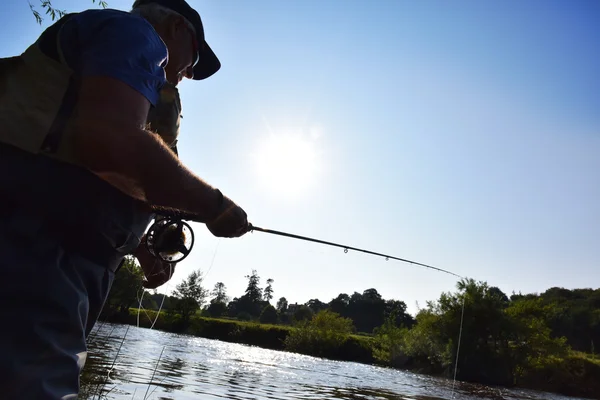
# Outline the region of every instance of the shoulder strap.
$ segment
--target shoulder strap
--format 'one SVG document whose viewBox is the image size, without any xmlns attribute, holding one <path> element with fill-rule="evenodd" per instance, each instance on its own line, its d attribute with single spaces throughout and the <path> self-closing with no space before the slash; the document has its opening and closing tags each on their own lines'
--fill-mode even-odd
<svg viewBox="0 0 600 400">
<path fill-rule="evenodd" d="M 64 96 L 60 107 L 44 141 L 41 147 L 43 152 L 48 153 L 56 153 L 59 147 L 69 119 L 73 113 L 77 100 L 80 84 L 77 72 L 73 70 Z M 40 37 L 39 42 L 40 48 L 50 57 L 68 66 L 60 42 L 61 35 L 64 25 L 73 14 L 67 14 L 44 33 L 43 37 Z M 77 42 L 77 37 L 70 38 L 73 42 Z"/>
</svg>

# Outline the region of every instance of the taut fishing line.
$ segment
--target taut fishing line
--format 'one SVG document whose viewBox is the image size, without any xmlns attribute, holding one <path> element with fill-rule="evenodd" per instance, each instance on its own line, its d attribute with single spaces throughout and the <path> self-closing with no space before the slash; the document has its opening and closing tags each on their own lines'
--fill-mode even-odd
<svg viewBox="0 0 600 400">
<path fill-rule="evenodd" d="M 454 374 L 453 379 L 452 394 L 452 398 L 454 398 L 455 388 L 456 379 L 458 364 L 458 360 L 460 348 L 462 332 L 465 306 L 466 292 L 466 290 L 463 298 L 461 316 L 459 335 L 457 346 Z"/>
</svg>

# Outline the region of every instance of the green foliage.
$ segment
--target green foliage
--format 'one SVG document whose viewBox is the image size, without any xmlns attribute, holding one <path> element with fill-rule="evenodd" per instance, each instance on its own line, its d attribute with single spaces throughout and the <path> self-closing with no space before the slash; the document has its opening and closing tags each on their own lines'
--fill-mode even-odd
<svg viewBox="0 0 600 400">
<path fill-rule="evenodd" d="M 435 370 L 441 370 L 443 365 L 448 363 L 446 359 L 448 355 L 445 352 L 446 348 L 445 343 L 453 339 L 444 337 L 441 331 L 441 318 L 430 309 L 424 309 L 417 314 L 415 326 L 403 335 L 400 343 L 401 349 L 405 354 L 413 358 L 413 362 L 417 365 L 422 366 L 426 366 Z"/>
<path fill-rule="evenodd" d="M 200 271 L 198 270 L 192 272 L 184 281 L 177 285 L 173 295 L 177 298 L 177 300 L 174 305 L 174 310 L 180 314 L 184 324 L 188 323 L 190 318 L 202 305 L 208 293 L 207 290 L 202 287 L 202 277 Z"/>
<path fill-rule="evenodd" d="M 273 324 L 277 323 L 278 319 L 278 314 L 276 309 L 272 305 L 268 304 L 263 310 L 260 316 L 260 322 L 264 324 Z"/>
<path fill-rule="evenodd" d="M 375 340 L 373 348 L 373 356 L 379 363 L 398 367 L 404 365 L 407 361 L 407 357 L 404 352 L 405 344 L 404 339 L 409 331 L 408 328 L 397 326 L 396 315 L 392 313 L 381 327 L 375 328 Z"/>
<path fill-rule="evenodd" d="M 239 312 L 241 313 L 237 314 L 237 319 L 239 319 L 241 321 L 251 321 L 253 316 L 246 312 Z"/>
<path fill-rule="evenodd" d="M 313 312 L 308 306 L 302 305 L 297 308 L 298 309 L 294 312 L 293 317 L 294 321 L 299 323 L 312 319 L 313 315 Z"/>
<path fill-rule="evenodd" d="M 213 300 L 207 308 L 206 310 L 207 314 L 211 317 L 216 318 L 223 316 L 227 313 L 227 305 L 223 302 Z"/>
<path fill-rule="evenodd" d="M 290 332 L 285 341 L 285 346 L 286 350 L 297 352 L 306 353 L 318 356 L 327 357 L 337 353 L 342 347 L 353 329 L 352 321 L 328 310 L 322 310 L 313 316 L 312 319 L 303 321 L 298 325 L 296 329 Z"/>
<path fill-rule="evenodd" d="M 143 278 L 143 273 L 141 269 L 135 262 L 135 258 L 129 256 L 124 259 L 122 267 L 118 270 L 115 276 L 110 292 L 103 309 L 103 316 L 115 313 L 127 313 L 127 310 L 138 301 L 138 293 L 141 297 L 141 293 Z"/>
<path fill-rule="evenodd" d="M 52 4 L 51 0 L 39 0 L 41 8 L 45 10 L 45 14 L 50 16 L 52 21 L 54 21 L 62 17 L 66 14 L 66 11 L 55 8 Z M 43 19 L 39 11 L 35 8 L 33 4 L 29 1 L 28 3 L 31 11 L 35 18 L 37 22 L 41 25 Z M 98 0 L 97 4 L 102 8 L 106 8 L 109 4 L 103 0 Z M 96 4 L 96 0 L 92 0 L 92 4 Z"/>
</svg>

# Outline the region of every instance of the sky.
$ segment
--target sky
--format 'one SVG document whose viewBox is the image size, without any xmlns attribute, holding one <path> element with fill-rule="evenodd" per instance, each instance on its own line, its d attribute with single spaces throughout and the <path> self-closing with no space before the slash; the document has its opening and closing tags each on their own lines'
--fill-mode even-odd
<svg viewBox="0 0 600 400">
<path fill-rule="evenodd" d="M 179 86 L 184 110 L 179 141 L 180 158 L 189 169 L 238 203 L 255 226 L 331 241 L 432 265 L 500 288 L 505 292 L 540 293 L 551 287 L 600 288 L 600 3 L 592 0 L 415 1 L 303 0 L 273 1 L 190 0 L 203 18 L 207 40 L 222 62 L 222 70 L 205 81 L 185 81 Z M 192 254 L 178 265 L 173 280 L 158 291 L 169 292 L 195 268 L 202 271 L 206 288 L 223 281 L 231 297 L 243 295 L 247 282 L 245 276 L 256 270 L 264 287 L 267 278 L 273 278 L 274 297 L 302 303 L 314 298 L 327 302 L 339 294 L 375 288 L 384 298 L 403 300 L 412 314 L 445 291 L 456 291 L 456 277 L 406 263 L 255 231 L 235 239 L 216 239 L 202 224 L 192 223 L 196 241 Z M 37 25 L 26 0 L 7 0 L 0 15 L 0 57 L 20 54 L 51 22 L 49 17 Z M 99 7 L 90 0 L 53 0 L 53 6 L 70 11 Z M 133 1 L 107 0 L 109 8 L 128 10 Z"/>
</svg>

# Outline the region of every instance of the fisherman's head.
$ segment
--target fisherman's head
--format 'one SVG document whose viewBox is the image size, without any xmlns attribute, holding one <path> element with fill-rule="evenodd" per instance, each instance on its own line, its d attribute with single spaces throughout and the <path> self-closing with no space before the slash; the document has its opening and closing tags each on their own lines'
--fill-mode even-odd
<svg viewBox="0 0 600 400">
<path fill-rule="evenodd" d="M 167 46 L 169 55 L 168 63 L 165 69 L 167 80 L 176 86 L 184 78 L 199 80 L 205 79 L 217 72 L 221 65 L 218 59 L 205 40 L 203 25 L 199 14 L 183 0 L 136 0 L 133 5 L 131 13 L 139 15 L 146 19 L 155 29 Z"/>
</svg>

